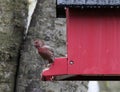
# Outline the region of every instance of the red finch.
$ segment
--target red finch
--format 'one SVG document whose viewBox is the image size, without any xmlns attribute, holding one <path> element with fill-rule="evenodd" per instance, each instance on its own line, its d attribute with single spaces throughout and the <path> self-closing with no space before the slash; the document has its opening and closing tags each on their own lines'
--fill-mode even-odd
<svg viewBox="0 0 120 92">
<path fill-rule="evenodd" d="M 35 40 L 34 42 L 34 46 L 37 48 L 38 52 L 43 59 L 48 61 L 49 63 L 50 64 L 54 62 L 54 55 L 53 51 L 49 46 L 45 45 L 43 41 L 41 40 Z"/>
</svg>

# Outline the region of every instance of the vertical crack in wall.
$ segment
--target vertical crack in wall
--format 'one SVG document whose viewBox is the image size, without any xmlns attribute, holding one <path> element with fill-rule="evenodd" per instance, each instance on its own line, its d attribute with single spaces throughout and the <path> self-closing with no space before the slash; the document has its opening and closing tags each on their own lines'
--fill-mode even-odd
<svg viewBox="0 0 120 92">
<path fill-rule="evenodd" d="M 24 31 L 23 38 L 22 39 L 19 47 L 17 61 L 16 70 L 14 84 L 14 92 L 17 92 L 17 85 L 18 79 L 19 75 L 18 77 L 19 73 L 19 70 L 21 58 L 22 54 L 21 56 L 21 50 L 24 49 L 23 46 L 26 40 L 27 35 L 29 27 L 32 17 L 33 14 L 36 7 L 37 1 L 38 0 L 30 0 L 26 1 L 28 2 L 28 7 L 26 6 L 28 9 L 28 14 L 27 21 L 26 25 L 24 25 L 25 28 L 21 30 Z M 17 15 L 15 13 L 14 15 L 14 19 L 16 19 Z M 17 26 L 15 26 L 14 30 L 17 30 L 16 27 Z M 16 23 L 15 25 L 17 25 Z M 24 20 L 24 19 L 23 18 L 23 20 Z"/>
<path fill-rule="evenodd" d="M 22 40 L 22 44 L 21 42 L 20 47 L 18 51 L 18 55 L 16 68 L 15 78 L 14 83 L 14 92 L 18 92 L 16 91 L 17 87 L 17 84 L 18 80 L 17 82 L 18 78 L 19 70 L 20 64 L 21 52 L 21 51 L 23 48 L 22 47 L 24 43 L 24 40 Z"/>
<path fill-rule="evenodd" d="M 13 34 L 13 38 L 16 40 L 13 42 L 11 42 L 15 44 L 15 46 L 16 50 L 15 48 L 16 54 L 15 52 L 16 55 L 15 56 L 16 58 L 15 59 L 16 63 L 15 68 L 14 83 L 13 88 L 14 86 L 13 91 L 14 92 L 16 92 L 17 84 L 17 82 L 19 70 L 20 65 L 21 51 L 23 48 L 22 48 L 24 44 L 24 38 L 23 40 L 24 34 L 24 33 L 26 29 L 25 26 L 26 28 L 26 24 L 27 20 L 26 22 L 27 16 L 27 3 L 28 5 L 27 1 L 22 0 L 18 1 L 19 0 L 13 0 L 13 4 L 14 8 L 13 9 L 13 14 L 14 12 L 13 17 L 14 28 L 13 31 L 14 29 Z"/>
</svg>

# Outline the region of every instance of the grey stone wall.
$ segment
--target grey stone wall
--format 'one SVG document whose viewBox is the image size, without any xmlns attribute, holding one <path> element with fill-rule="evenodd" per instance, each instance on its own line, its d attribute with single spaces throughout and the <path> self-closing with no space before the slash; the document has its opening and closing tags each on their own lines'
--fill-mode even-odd
<svg viewBox="0 0 120 92">
<path fill-rule="evenodd" d="M 99 81 L 100 88 L 100 92 L 120 92 L 120 82 L 118 81 Z"/>
<path fill-rule="evenodd" d="M 58 57 L 65 56 L 66 54 L 66 19 L 57 19 L 55 15 L 56 15 L 55 2 L 56 4 L 55 0 L 38 0 L 37 6 L 33 15 L 28 34 L 26 39 L 24 43 L 23 49 L 21 52 L 20 64 L 18 80 L 17 85 L 17 92 L 86 92 L 87 90 L 87 81 L 81 82 L 83 81 L 66 81 L 62 82 L 58 81 L 48 82 L 44 82 L 40 81 L 40 74 L 43 68 L 44 61 L 42 59 L 39 55 L 37 51 L 33 45 L 33 40 L 37 38 L 44 40 L 46 44 L 54 48 L 55 56 Z"/>
<path fill-rule="evenodd" d="M 20 0 L 24 2 L 15 1 L 11 0 L 0 0 L 0 92 L 13 92 L 14 88 L 16 72 L 18 59 L 19 54 L 20 44 L 22 40 L 22 36 L 24 29 L 24 19 L 26 14 L 25 13 L 26 9 L 25 8 L 24 1 L 22 0 Z"/>
</svg>

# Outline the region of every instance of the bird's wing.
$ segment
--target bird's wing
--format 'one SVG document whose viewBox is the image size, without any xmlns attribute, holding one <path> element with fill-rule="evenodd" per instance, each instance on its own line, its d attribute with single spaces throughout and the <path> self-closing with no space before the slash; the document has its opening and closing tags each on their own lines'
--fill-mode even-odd
<svg viewBox="0 0 120 92">
<path fill-rule="evenodd" d="M 42 47 L 41 49 L 40 47 L 38 51 L 41 56 L 49 58 L 54 58 L 54 54 L 53 50 L 49 49 L 51 48 L 46 47 Z"/>
<path fill-rule="evenodd" d="M 54 54 L 54 52 L 53 48 L 49 47 L 51 46 L 45 45 L 44 44 L 43 48 L 47 48 L 48 49 Z"/>
</svg>

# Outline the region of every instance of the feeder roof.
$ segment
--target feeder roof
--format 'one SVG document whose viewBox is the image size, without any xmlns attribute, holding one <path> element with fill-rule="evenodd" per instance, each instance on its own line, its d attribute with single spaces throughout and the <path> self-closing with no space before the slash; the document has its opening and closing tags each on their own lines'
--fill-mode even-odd
<svg viewBox="0 0 120 92">
<path fill-rule="evenodd" d="M 119 9 L 120 7 L 120 0 L 57 0 L 56 5 L 57 3 L 56 7 L 57 5 L 56 9 L 57 11 L 56 15 L 57 13 L 57 17 L 65 17 L 65 7 L 74 8 L 79 8 L 83 9 L 88 8 L 86 9 L 93 8 L 91 9 L 98 8 L 114 8 L 112 9 L 116 8 Z"/>
<path fill-rule="evenodd" d="M 116 6 L 120 5 L 120 0 L 57 0 L 57 5 L 116 5 L 114 6 L 118 5 Z"/>
</svg>

